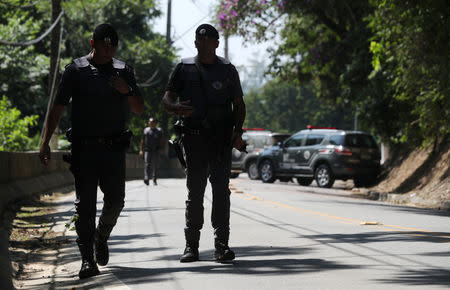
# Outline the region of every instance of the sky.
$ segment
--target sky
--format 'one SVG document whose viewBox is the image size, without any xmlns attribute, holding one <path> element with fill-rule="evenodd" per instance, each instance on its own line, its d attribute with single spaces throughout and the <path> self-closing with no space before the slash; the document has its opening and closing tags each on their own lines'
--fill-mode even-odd
<svg viewBox="0 0 450 290">
<path fill-rule="evenodd" d="M 201 23 L 211 23 L 216 14 L 213 11 L 214 7 L 218 2 L 218 0 L 172 0 L 172 38 L 175 47 L 180 48 L 178 53 L 181 58 L 189 57 L 197 55 L 194 43 L 195 35 L 195 30 Z M 265 53 L 268 43 L 258 44 L 248 44 L 246 47 L 241 37 L 234 36 L 229 38 L 228 47 L 229 45 L 229 59 L 238 69 L 243 66 L 248 67 L 251 63 L 250 59 L 263 59 L 268 54 Z M 161 17 L 154 22 L 154 27 L 155 31 L 165 35 L 166 31 L 167 7 L 167 0 L 160 0 L 160 8 L 163 13 Z M 224 42 L 222 37 L 219 38 L 219 47 L 216 53 L 220 56 L 224 56 Z"/>
</svg>

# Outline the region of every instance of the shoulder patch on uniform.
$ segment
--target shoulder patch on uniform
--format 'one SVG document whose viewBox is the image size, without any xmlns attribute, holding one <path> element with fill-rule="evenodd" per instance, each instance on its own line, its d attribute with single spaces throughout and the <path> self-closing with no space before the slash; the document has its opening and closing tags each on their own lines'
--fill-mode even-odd
<svg viewBox="0 0 450 290">
<path fill-rule="evenodd" d="M 185 58 L 181 59 L 181 62 L 184 64 L 195 64 L 195 57 L 188 57 L 190 58 Z"/>
<path fill-rule="evenodd" d="M 223 57 L 217 56 L 217 59 L 218 57 L 220 63 L 225 64 L 231 64 L 231 62 L 227 59 Z"/>
<path fill-rule="evenodd" d="M 77 68 L 81 68 L 89 66 L 89 61 L 87 57 L 89 56 L 84 56 L 73 60 L 73 62 L 76 66 Z"/>
<path fill-rule="evenodd" d="M 124 69 L 126 64 L 122 61 L 114 58 L 112 60 L 113 63 L 113 67 L 117 69 Z"/>
</svg>

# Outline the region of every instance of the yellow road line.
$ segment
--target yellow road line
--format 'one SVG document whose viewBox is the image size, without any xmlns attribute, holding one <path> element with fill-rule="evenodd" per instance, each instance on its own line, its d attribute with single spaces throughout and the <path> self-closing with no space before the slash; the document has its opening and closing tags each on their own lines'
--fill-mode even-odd
<svg viewBox="0 0 450 290">
<path fill-rule="evenodd" d="M 328 218 L 336 220 L 336 222 L 347 224 L 360 224 L 364 223 L 364 221 L 332 215 L 325 213 L 317 211 L 310 210 L 288 205 L 278 202 L 264 199 L 260 197 L 250 194 L 244 192 L 240 193 L 235 195 L 243 199 L 248 200 L 254 200 L 261 201 L 268 204 L 274 205 L 278 207 L 284 208 L 307 214 L 319 216 Z M 441 239 L 450 239 L 450 236 L 444 233 L 433 232 L 421 229 L 400 226 L 377 224 L 374 228 L 385 231 L 389 231 L 394 232 L 393 228 L 394 229 L 404 230 L 402 231 L 395 231 L 409 236 L 426 238 Z M 418 232 L 416 233 L 409 233 L 403 231 L 407 231 Z"/>
</svg>

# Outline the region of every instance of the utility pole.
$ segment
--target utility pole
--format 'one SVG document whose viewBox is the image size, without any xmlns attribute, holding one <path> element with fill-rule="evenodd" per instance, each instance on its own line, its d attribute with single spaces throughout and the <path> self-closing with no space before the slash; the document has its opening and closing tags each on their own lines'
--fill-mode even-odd
<svg viewBox="0 0 450 290">
<path fill-rule="evenodd" d="M 224 57 L 227 59 L 229 59 L 228 54 L 228 34 L 225 30 L 224 35 Z"/>
<path fill-rule="evenodd" d="M 167 10 L 167 14 L 166 33 L 166 41 L 169 46 L 172 44 L 171 35 L 171 15 L 172 1 L 170 0 L 168 0 Z M 168 132 L 168 114 L 164 112 L 162 113 L 161 122 L 161 127 L 163 128 L 164 132 Z"/>
<path fill-rule="evenodd" d="M 56 87 L 59 82 L 59 72 L 57 68 L 59 66 L 58 61 L 59 63 L 58 54 L 60 45 L 61 21 L 54 28 L 51 33 L 50 56 L 49 86 L 49 103 L 53 105 L 53 99 L 56 92 Z M 55 22 L 57 18 L 61 12 L 61 0 L 52 0 L 52 18 L 51 23 Z M 53 134 L 49 145 L 52 150 L 58 150 L 58 128 L 56 128 Z M 50 108 L 48 106 L 48 111 Z"/>
<path fill-rule="evenodd" d="M 167 18 L 166 35 L 166 40 L 169 45 L 171 44 L 171 5 L 172 1 L 170 0 L 168 0 L 167 13 Z"/>
</svg>

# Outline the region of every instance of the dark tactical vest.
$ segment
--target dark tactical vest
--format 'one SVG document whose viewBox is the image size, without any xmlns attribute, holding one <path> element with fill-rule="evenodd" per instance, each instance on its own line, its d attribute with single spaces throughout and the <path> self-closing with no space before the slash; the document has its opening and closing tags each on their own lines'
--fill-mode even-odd
<svg viewBox="0 0 450 290">
<path fill-rule="evenodd" d="M 111 63 L 105 65 L 95 66 L 91 64 L 88 55 L 83 57 L 72 60 L 78 71 L 78 86 L 72 98 L 72 123 L 73 135 L 77 137 L 110 136 L 118 135 L 125 130 L 127 120 L 129 113 L 127 100 L 109 84 L 111 76 L 120 76 L 129 83 L 130 77 L 129 72 L 125 63 L 119 60 L 113 58 Z"/>
<path fill-rule="evenodd" d="M 232 96 L 232 64 L 226 59 L 221 57 L 217 57 L 217 63 L 213 65 L 200 65 L 202 75 L 200 77 L 200 73 L 195 63 L 195 57 L 182 59 L 182 68 L 183 74 L 182 79 L 183 83 L 183 90 L 180 95 L 180 101 L 190 100 L 192 105 L 195 109 L 194 115 L 183 120 L 187 127 L 198 129 L 207 128 L 222 130 L 233 126 L 233 116 L 231 94 Z"/>
</svg>

